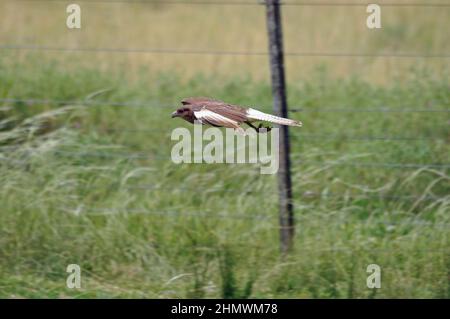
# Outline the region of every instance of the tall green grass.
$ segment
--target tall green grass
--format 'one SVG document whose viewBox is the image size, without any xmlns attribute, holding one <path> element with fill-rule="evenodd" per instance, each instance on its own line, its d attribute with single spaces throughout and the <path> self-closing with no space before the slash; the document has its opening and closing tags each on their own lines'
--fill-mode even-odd
<svg viewBox="0 0 450 319">
<path fill-rule="evenodd" d="M 257 106 L 263 110 L 271 110 L 270 84 L 243 77 L 222 81 L 200 74 L 186 81 L 171 73 L 153 74 L 149 69 L 133 82 L 121 73 L 104 73 L 90 69 L 65 70 L 62 65 L 31 62 L 27 64 L 0 63 L 0 98 L 27 98 L 66 101 L 85 101 L 75 105 L 47 102 L 31 104 L 24 102 L 3 102 L 0 113 L 0 297 L 123 297 L 324 298 L 448 298 L 450 294 L 449 275 L 450 177 L 448 168 L 415 168 L 357 167 L 338 165 L 336 161 L 367 163 L 450 163 L 448 113 L 297 112 L 290 115 L 304 122 L 302 129 L 291 129 L 294 196 L 296 223 L 295 248 L 285 259 L 279 255 L 276 177 L 261 175 L 255 165 L 175 165 L 170 161 L 171 129 L 181 126 L 193 129 L 188 123 L 169 118 L 182 97 L 200 95 L 211 96 L 238 104 Z M 307 108 L 355 108 L 450 109 L 448 77 L 437 78 L 424 70 L 411 70 L 407 80 L 390 87 L 378 87 L 356 78 L 340 81 L 330 79 L 326 70 L 320 69 L 306 82 L 291 82 L 288 91 L 290 105 Z M 80 264 L 82 271 L 82 290 L 66 289 L 66 266 L 73 263 Z M 366 266 L 374 263 L 380 265 L 382 272 L 382 289 L 373 290 L 366 287 Z M 350 138 L 362 136 L 420 138 L 416 140 L 360 140 Z M 109 106 L 113 102 L 139 103 L 147 106 Z"/>
</svg>

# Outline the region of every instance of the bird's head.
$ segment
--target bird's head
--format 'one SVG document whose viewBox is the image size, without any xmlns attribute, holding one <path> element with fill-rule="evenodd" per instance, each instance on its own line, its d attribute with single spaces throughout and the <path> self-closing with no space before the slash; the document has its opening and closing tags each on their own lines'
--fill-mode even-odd
<svg viewBox="0 0 450 319">
<path fill-rule="evenodd" d="M 191 114 L 191 109 L 187 107 L 181 107 L 171 114 L 172 119 L 173 118 L 177 117 L 186 118 L 190 116 Z"/>
</svg>

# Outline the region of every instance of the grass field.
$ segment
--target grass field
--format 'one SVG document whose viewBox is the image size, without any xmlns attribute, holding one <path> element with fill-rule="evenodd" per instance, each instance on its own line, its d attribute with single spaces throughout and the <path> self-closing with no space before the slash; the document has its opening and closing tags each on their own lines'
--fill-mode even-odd
<svg viewBox="0 0 450 319">
<path fill-rule="evenodd" d="M 276 176 L 260 175 L 257 165 L 174 165 L 170 159 L 172 129 L 181 126 L 192 129 L 189 124 L 169 117 L 182 97 L 205 95 L 270 111 L 271 91 L 267 75 L 267 57 L 212 57 L 11 51 L 2 51 L 0 58 L 0 99 L 34 99 L 34 102 L 1 100 L 0 114 L 0 298 L 98 298 L 103 297 L 192 298 L 450 298 L 450 168 L 450 152 L 449 117 L 450 101 L 448 59 L 330 59 L 309 58 L 288 61 L 288 105 L 309 110 L 289 115 L 304 122 L 302 129 L 291 129 L 294 203 L 297 224 L 294 251 L 284 259 L 279 254 Z M 64 16 L 39 22 L 36 12 L 53 16 L 65 6 L 57 4 L 2 1 L 1 42 L 114 47 L 193 47 L 193 41 L 202 48 L 265 51 L 264 12 L 242 7 L 238 14 L 231 14 L 232 7 L 206 8 L 204 21 L 194 8 L 92 4 L 91 16 L 79 35 L 67 35 L 67 30 L 55 26 L 64 22 Z M 449 11 L 425 9 L 428 14 L 418 14 L 417 8 L 388 13 L 387 30 L 375 39 L 363 38 L 364 27 L 354 27 L 362 8 L 326 15 L 332 8 L 320 9 L 321 20 L 307 7 L 296 27 L 297 15 L 292 11 L 285 12 L 287 50 L 445 52 L 450 50 L 443 27 Z M 67 264 L 80 264 L 82 271 L 82 288 L 73 290 L 66 288 Z M 368 264 L 379 264 L 382 270 L 381 289 L 367 289 Z M 360 110 L 384 107 L 394 110 L 423 110 L 419 112 L 338 112 L 340 108 Z M 323 22 L 327 19 L 355 33 L 340 32 Z M 147 21 L 153 21 L 156 29 L 145 37 Z M 224 27 L 217 18 L 227 15 L 232 26 Z M 399 166 L 393 164 L 438 164 L 431 167 Z M 46 102 L 37 100 L 77 101 L 81 103 Z M 20 8 L 24 15 L 15 18 L 13 11 Z M 413 18 L 417 25 L 401 24 Z M 296 43 L 297 30 L 304 41 Z M 448 112 L 423 112 L 436 109 Z M 314 111 L 336 108 L 328 112 Z M 95 23 L 95 31 L 88 26 Z"/>
</svg>

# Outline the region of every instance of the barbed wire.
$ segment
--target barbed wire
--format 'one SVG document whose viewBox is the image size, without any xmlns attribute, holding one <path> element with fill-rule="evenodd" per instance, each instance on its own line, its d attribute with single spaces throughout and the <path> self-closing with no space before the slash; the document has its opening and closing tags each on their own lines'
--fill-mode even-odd
<svg viewBox="0 0 450 319">
<path fill-rule="evenodd" d="M 290 133 L 292 137 L 304 141 L 334 141 L 345 142 L 349 141 L 364 142 L 399 142 L 403 143 L 416 142 L 422 142 L 439 141 L 448 140 L 448 136 L 417 137 L 397 136 L 366 136 L 327 134 L 310 134 L 292 130 Z M 92 129 L 99 132 L 132 133 L 150 135 L 170 135 L 172 132 L 165 128 L 136 129 L 122 128 L 98 128 L 87 126 L 86 127 L 75 125 L 63 125 L 51 124 L 35 125 L 31 124 L 28 126 L 24 125 L 21 129 L 36 134 L 41 130 L 54 130 L 66 128 L 75 130 Z M 20 145 L 0 146 L 0 150 L 6 147 L 13 149 L 20 149 Z M 0 133 L 8 132 L 8 126 L 0 127 Z M 20 125 L 20 123 L 8 123 L 14 125 Z M 13 129 L 12 125 L 9 129 Z"/>
<path fill-rule="evenodd" d="M 420 195 L 416 194 L 396 195 L 381 193 L 364 192 L 360 193 L 350 193 L 347 191 L 340 193 L 325 191 L 327 192 L 306 191 L 298 195 L 301 197 L 307 199 L 319 199 L 323 200 L 332 199 L 338 199 L 340 198 L 345 200 L 350 199 L 357 200 L 367 198 L 385 200 L 397 200 L 414 201 L 418 200 L 423 201 L 428 201 L 432 200 L 439 201 L 450 199 L 448 195 L 428 195 L 424 194 Z M 262 191 L 258 189 L 247 189 L 243 190 L 230 189 L 224 186 L 219 187 L 215 185 L 206 189 L 199 189 L 197 184 L 195 187 L 177 186 L 176 188 L 152 184 L 138 184 L 136 185 L 119 185 L 119 189 L 145 190 L 152 191 L 156 191 L 161 190 L 166 192 L 169 191 L 196 192 L 208 193 L 229 193 L 250 194 Z M 12 162 L 19 165 L 23 164 L 26 162 L 0 156 L 0 162 Z M 111 184 L 108 188 L 114 188 L 117 184 Z"/>
<path fill-rule="evenodd" d="M 61 207 L 59 208 L 60 210 L 78 215 L 85 214 L 89 216 L 107 216 L 124 214 L 155 215 L 166 217 L 202 217 L 226 219 L 257 220 L 277 219 L 280 216 L 273 214 L 255 214 L 251 215 L 247 214 L 231 214 L 220 212 L 199 211 L 193 212 L 182 212 L 174 210 L 167 211 L 143 209 L 144 208 L 129 208 L 125 209 L 109 208 L 92 208 L 81 205 L 75 208 Z M 377 224 L 384 224 L 387 226 L 394 225 L 403 226 L 409 226 L 413 225 L 420 226 L 429 226 L 433 227 L 438 226 L 447 228 L 450 227 L 450 223 L 431 222 L 415 220 L 393 221 L 377 221 L 371 220 L 370 223 L 361 223 L 366 225 Z M 294 216 L 295 221 L 308 220 L 318 220 L 320 218 L 303 215 Z"/>
<path fill-rule="evenodd" d="M 0 49 L 5 50 L 19 50 L 42 51 L 71 52 L 92 52 L 115 53 L 136 53 L 159 54 L 201 55 L 213 55 L 236 56 L 268 56 L 269 52 L 263 51 L 259 52 L 253 51 L 230 51 L 208 50 L 180 49 L 163 48 L 159 49 L 155 48 L 127 48 L 77 47 L 72 48 L 68 47 L 62 47 L 35 45 L 13 44 L 0 44 Z M 450 58 L 450 53 L 425 54 L 421 53 L 398 53 L 394 52 L 386 53 L 362 53 L 340 52 L 286 52 L 283 54 L 287 57 L 336 57 L 351 58 L 356 57 L 369 58 L 373 57 L 392 58 Z"/>
<path fill-rule="evenodd" d="M 436 141 L 441 140 L 446 138 L 442 137 L 415 137 L 393 136 L 359 136 L 337 135 L 325 135 L 305 134 L 302 132 L 297 135 L 300 139 L 315 140 L 330 140 L 335 141 L 333 140 L 343 141 L 347 140 L 354 141 L 394 141 L 398 142 L 427 141 Z"/>
<path fill-rule="evenodd" d="M 329 200 L 333 199 L 354 200 L 366 199 L 393 200 L 416 201 L 441 201 L 449 199 L 449 195 L 429 195 L 421 194 L 391 195 L 383 193 L 371 193 L 365 192 L 356 194 L 346 191 L 341 193 L 331 192 L 324 192 L 306 191 L 298 195 L 299 196 L 305 199 L 312 199 Z M 161 190 L 165 192 L 169 191 L 176 192 L 201 192 L 206 194 L 215 193 L 237 193 L 247 195 L 262 191 L 258 189 L 248 189 L 242 190 L 234 189 L 230 189 L 224 186 L 213 186 L 209 188 L 199 189 L 196 185 L 196 187 L 177 186 L 176 188 L 172 187 L 150 184 L 138 184 L 136 185 L 119 185 L 118 189 L 142 190 L 147 191 L 157 191 Z M 23 161 L 13 160 L 2 157 L 0 157 L 0 161 L 11 161 L 17 164 L 23 164 Z M 112 184 L 105 188 L 114 188 L 116 184 Z"/>
<path fill-rule="evenodd" d="M 331 166 L 337 165 L 340 166 L 367 167 L 400 168 L 446 168 L 450 167 L 449 163 L 440 164 L 394 163 L 369 163 L 359 162 L 355 163 L 338 161 L 316 162 L 307 161 L 307 163 Z M 168 160 L 168 157 L 143 152 L 137 153 L 128 153 L 117 154 L 101 152 L 91 153 L 93 152 L 79 152 L 55 151 L 56 154 L 71 156 L 83 156 L 105 158 L 141 159 L 162 160 Z M 88 101 L 68 101 L 58 100 L 36 99 L 27 99 L 8 98 L 4 99 L 0 99 L 0 102 L 7 103 L 41 104 L 46 103 L 58 104 L 103 105 L 118 106 L 145 105 L 140 103 L 108 103 L 86 100 Z M 318 135 L 307 135 L 302 134 L 301 138 L 319 139 L 338 140 L 347 139 L 373 141 L 410 141 L 433 140 L 429 138 L 405 137 L 378 137 L 368 136 L 364 137 L 346 136 Z M 132 132 L 149 132 L 149 129 L 141 130 L 133 128 Z M 431 110 L 429 109 L 425 111 L 441 111 L 446 112 L 450 110 Z M 150 131 L 161 131 L 155 129 Z M 407 111 L 403 109 L 401 111 Z M 386 109 L 381 110 L 386 111 Z"/>
<path fill-rule="evenodd" d="M 49 99 L 5 98 L 0 98 L 0 103 L 21 103 L 31 105 L 51 104 L 64 105 L 77 105 L 123 107 L 163 108 L 172 108 L 176 107 L 176 103 L 171 104 L 165 104 L 166 102 L 153 101 L 123 102 L 98 101 L 86 100 L 59 100 Z M 450 113 L 450 107 L 446 109 L 442 108 L 438 109 L 428 108 L 422 108 L 418 107 L 414 108 L 400 108 L 390 107 L 366 108 L 350 108 L 336 107 L 314 108 L 312 107 L 308 108 L 295 106 L 289 109 L 290 112 L 306 112 L 317 113 L 315 112 L 331 113 L 338 112 L 336 113 L 346 112 L 363 113 L 367 112 L 372 113 L 444 113 Z M 267 109 L 271 106 L 260 106 L 264 109 Z"/>
<path fill-rule="evenodd" d="M 339 160 L 318 161 L 308 160 L 300 160 L 299 162 L 303 164 L 326 167 L 330 168 L 334 166 L 362 167 L 369 168 L 401 169 L 424 169 L 428 168 L 443 169 L 450 168 L 450 163 L 404 163 L 371 162 L 350 162 Z M 96 152 L 76 151 L 78 152 L 56 150 L 58 151 L 49 151 L 55 155 L 60 155 L 64 156 L 85 158 L 86 157 L 109 158 L 128 160 L 146 159 L 153 161 L 171 161 L 171 155 L 163 156 L 156 154 L 142 152 L 130 153 L 126 152 L 113 154 L 104 152 Z M 218 163 L 216 164 L 237 165 L 241 164 L 232 164 L 223 162 L 225 163 Z M 191 158 L 193 164 L 195 158 Z M 293 160 L 291 161 L 294 163 L 297 161 Z"/>
<path fill-rule="evenodd" d="M 103 0 L 78 0 L 78 2 L 107 3 L 149 4 L 152 5 L 160 4 L 177 5 L 212 5 L 243 6 L 261 6 L 266 4 L 266 0 L 258 0 L 250 1 L 252 0 L 225 1 L 221 0 L 215 1 L 193 0 L 194 1 L 178 0 Z M 301 1 L 280 1 L 279 5 L 286 6 L 312 6 L 316 7 L 325 6 L 346 6 L 344 7 L 353 6 L 367 6 L 371 3 L 343 2 L 323 2 Z M 441 8 L 450 7 L 450 4 L 445 3 L 405 2 L 378 2 L 377 4 L 381 6 L 396 7 L 430 7 Z M 23 2 L 68 2 L 64 0 L 19 0 Z"/>
<path fill-rule="evenodd" d="M 297 2 L 293 1 L 281 1 L 281 5 L 290 6 L 362 6 L 366 7 L 373 2 L 362 3 L 348 2 L 323 2 L 301 1 Z M 420 2 L 406 2 L 402 3 L 390 2 L 379 2 L 375 3 L 382 7 L 384 6 L 397 7 L 435 7 L 439 8 L 444 7 L 450 7 L 450 3 L 436 3 L 428 2 L 430 3 Z M 258 0 L 264 3 L 261 4 L 265 4 L 264 0 Z"/>
<path fill-rule="evenodd" d="M 369 168 L 403 169 L 424 169 L 428 168 L 443 169 L 450 168 L 450 163 L 400 163 L 378 162 L 352 162 L 340 160 L 329 160 L 325 161 L 309 160 L 300 159 L 299 162 L 303 164 L 326 167 L 330 168 L 334 166 L 362 167 Z M 129 160 L 140 160 L 138 159 L 156 161 L 171 161 L 171 155 L 164 156 L 150 152 L 113 152 L 98 151 L 94 152 L 88 151 L 77 151 L 55 150 L 48 152 L 55 155 L 59 155 L 71 157 L 82 157 L 107 158 Z M 230 165 L 231 163 L 216 163 L 219 164 L 225 164 Z M 195 158 L 191 158 L 193 164 Z M 296 159 L 291 161 L 295 163 Z M 240 165 L 238 164 L 231 164 L 232 165 Z"/>
<path fill-rule="evenodd" d="M 439 141 L 444 140 L 450 137 L 437 136 L 429 137 L 414 137 L 392 136 L 362 136 L 340 135 L 328 134 L 330 135 L 318 134 L 306 134 L 302 132 L 295 134 L 295 131 L 290 131 L 291 135 L 302 140 L 317 141 L 341 141 L 339 142 L 348 141 L 363 141 L 374 142 L 378 141 L 385 142 L 420 142 Z M 149 133 L 153 134 L 160 133 L 164 130 L 160 129 L 123 129 L 107 128 L 105 129 L 99 129 L 100 131 L 117 132 L 144 133 Z M 172 132 L 166 132 L 167 136 Z"/>
<path fill-rule="evenodd" d="M 363 167 L 369 169 L 373 169 L 377 168 L 382 169 L 432 169 L 445 170 L 450 168 L 450 164 L 428 164 L 406 163 L 380 163 L 370 162 L 366 163 L 335 161 L 299 161 L 298 164 L 304 164 L 323 167 L 330 169 L 337 166 L 346 167 Z M 74 158 L 78 157 L 81 158 L 92 157 L 100 159 L 138 160 L 147 160 L 157 162 L 165 162 L 170 161 L 170 156 L 162 156 L 150 154 L 139 153 L 128 155 L 120 154 L 98 153 L 79 152 L 55 151 L 52 154 Z M 17 165 L 23 165 L 29 162 L 25 159 L 18 160 L 13 158 L 0 157 L 0 163 L 13 163 Z M 232 164 L 223 162 L 217 164 L 228 165 L 240 165 L 238 164 Z M 191 164 L 195 164 L 193 160 Z M 178 164 L 172 163 L 175 165 L 180 165 Z"/>
<path fill-rule="evenodd" d="M 353 193 L 347 193 L 319 192 L 307 191 L 298 195 L 305 199 L 334 199 L 338 198 L 345 199 L 353 199 L 353 200 L 369 198 L 373 199 L 394 200 L 403 200 L 407 201 L 422 200 L 430 201 L 431 200 L 443 200 L 448 198 L 450 201 L 450 196 L 426 195 L 391 195 L 375 193 L 361 193 L 357 194 Z M 198 192 L 209 194 L 210 193 L 229 193 L 250 194 L 262 191 L 257 189 L 256 190 L 248 189 L 243 190 L 239 189 L 230 189 L 223 187 L 211 186 L 213 187 L 200 189 L 197 187 L 191 187 L 179 186 L 175 188 L 167 186 L 154 185 L 150 184 L 140 184 L 136 185 L 121 185 L 120 188 L 139 190 L 158 191 L 158 190 L 167 191 Z"/>
<path fill-rule="evenodd" d="M 312 108 L 307 109 L 301 108 L 293 108 L 289 109 L 289 112 L 310 112 L 314 113 L 318 112 L 327 113 L 383 113 L 446 113 L 450 112 L 450 108 L 448 109 L 422 109 L 394 108 L 382 107 L 380 108 L 370 108 L 365 109 L 351 108 L 316 108 L 318 109 Z"/>
<path fill-rule="evenodd" d="M 450 164 L 427 164 L 405 163 L 373 163 L 375 162 L 369 163 L 348 162 L 332 161 L 327 162 L 315 162 L 315 164 L 329 165 L 331 166 L 335 165 L 340 166 L 363 167 L 372 168 L 404 168 L 408 169 L 423 168 L 450 168 Z"/>
<path fill-rule="evenodd" d="M 429 137 L 414 137 L 392 136 L 362 136 L 340 135 L 331 134 L 327 135 L 321 134 L 306 134 L 302 132 L 292 130 L 290 133 L 292 136 L 298 138 L 302 140 L 315 141 L 315 140 L 322 141 L 363 141 L 374 142 L 378 141 L 385 142 L 420 142 L 439 141 L 444 140 L 450 137 L 437 136 Z M 147 132 L 145 129 L 129 129 L 131 130 L 123 129 L 106 129 L 107 131 L 132 132 L 138 133 Z M 154 133 L 155 132 L 161 132 L 161 129 L 155 129 Z M 168 135 L 171 132 L 167 132 Z"/>
</svg>

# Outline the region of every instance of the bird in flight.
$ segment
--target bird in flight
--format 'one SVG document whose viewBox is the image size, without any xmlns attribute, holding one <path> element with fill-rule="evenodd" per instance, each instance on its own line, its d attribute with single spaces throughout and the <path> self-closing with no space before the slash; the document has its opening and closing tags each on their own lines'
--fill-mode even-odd
<svg viewBox="0 0 450 319">
<path fill-rule="evenodd" d="M 181 100 L 182 106 L 172 113 L 172 118 L 179 117 L 191 123 L 197 121 L 204 125 L 208 124 L 217 127 L 233 128 L 240 132 L 245 132 L 241 126 L 244 122 L 258 132 L 262 129 L 266 131 L 270 130 L 270 127 L 263 128 L 261 123 L 258 128 L 251 123 L 255 121 L 263 121 L 283 125 L 301 127 L 302 123 L 298 121 L 280 117 L 265 113 L 259 111 L 251 108 L 247 108 L 204 97 L 192 97 Z"/>
</svg>

